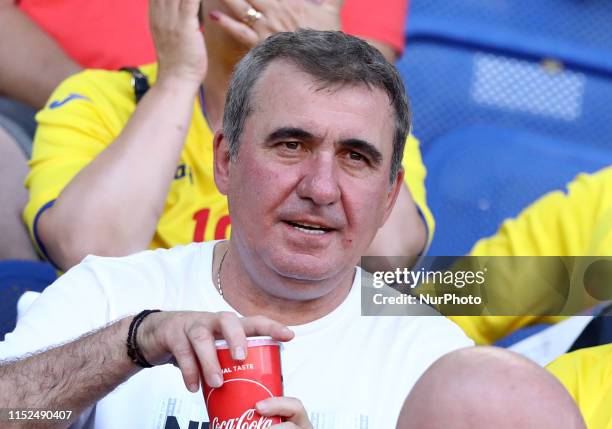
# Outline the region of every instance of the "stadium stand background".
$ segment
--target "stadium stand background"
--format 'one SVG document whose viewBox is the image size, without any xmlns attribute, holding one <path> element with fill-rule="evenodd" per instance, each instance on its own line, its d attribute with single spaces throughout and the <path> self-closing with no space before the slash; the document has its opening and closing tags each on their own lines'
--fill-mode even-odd
<svg viewBox="0 0 612 429">
<path fill-rule="evenodd" d="M 541 0 L 530 2 L 511 0 L 412 0 L 407 27 L 407 48 L 398 66 L 407 86 L 412 104 L 415 135 L 421 140 L 424 159 L 428 169 L 427 191 L 430 204 L 438 225 L 429 255 L 459 255 L 467 253 L 478 239 L 493 234 L 504 219 L 517 215 L 523 208 L 548 191 L 562 188 L 580 172 L 592 172 L 612 163 L 612 115 L 608 106 L 612 100 L 612 3 L 592 0 Z"/>
</svg>

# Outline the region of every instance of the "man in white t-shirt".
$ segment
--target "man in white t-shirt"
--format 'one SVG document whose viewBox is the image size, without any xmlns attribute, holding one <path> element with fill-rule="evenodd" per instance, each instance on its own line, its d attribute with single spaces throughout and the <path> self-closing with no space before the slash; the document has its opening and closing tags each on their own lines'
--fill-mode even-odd
<svg viewBox="0 0 612 429">
<path fill-rule="evenodd" d="M 355 266 L 392 209 L 404 176 L 400 163 L 409 127 L 409 110 L 403 86 L 395 68 L 366 43 L 341 33 L 304 30 L 274 35 L 245 56 L 234 73 L 226 101 L 223 130 L 216 134 L 214 144 L 216 185 L 228 198 L 233 230 L 230 240 L 139 253 L 125 258 L 87 258 L 48 288 L 0 345 L 0 358 L 8 359 L 0 368 L 0 403 L 2 407 L 71 410 L 77 427 L 98 428 L 194 429 L 210 427 L 200 388 L 202 376 L 212 387 L 223 383 L 213 340 L 225 338 L 235 359 L 245 359 L 245 336 L 266 335 L 287 342 L 282 357 L 285 394 L 300 401 L 283 398 L 256 405 L 262 415 L 285 415 L 288 427 L 317 428 L 393 428 L 405 397 L 421 374 L 440 356 L 471 344 L 458 327 L 443 317 L 360 317 L 361 272 Z M 133 315 L 146 309 L 162 309 L 159 313 Z M 37 350 L 47 350 L 27 357 L 22 356 Z"/>
</svg>

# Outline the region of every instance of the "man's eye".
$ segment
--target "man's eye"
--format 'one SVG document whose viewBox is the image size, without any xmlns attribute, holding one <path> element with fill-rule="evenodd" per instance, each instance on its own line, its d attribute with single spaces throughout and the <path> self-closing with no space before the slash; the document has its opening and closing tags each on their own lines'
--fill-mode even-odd
<svg viewBox="0 0 612 429">
<path fill-rule="evenodd" d="M 283 143 L 284 147 L 291 150 L 295 150 L 299 149 L 300 145 L 300 143 L 298 142 L 291 141 L 289 142 L 285 142 Z"/>
<path fill-rule="evenodd" d="M 349 158 L 354 161 L 364 161 L 366 160 L 364 156 L 357 152 L 350 152 L 349 154 Z"/>
</svg>

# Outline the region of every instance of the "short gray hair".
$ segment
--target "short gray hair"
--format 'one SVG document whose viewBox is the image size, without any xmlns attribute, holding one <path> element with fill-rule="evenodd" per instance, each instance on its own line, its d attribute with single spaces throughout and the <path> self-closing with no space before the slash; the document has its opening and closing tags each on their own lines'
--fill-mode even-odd
<svg viewBox="0 0 612 429">
<path fill-rule="evenodd" d="M 234 161 L 238 155 L 241 135 L 248 115 L 253 111 L 252 100 L 252 91 L 258 79 L 273 60 L 280 59 L 289 61 L 305 72 L 324 84 L 334 85 L 353 84 L 362 84 L 385 91 L 395 112 L 395 128 L 390 178 L 392 183 L 400 169 L 405 143 L 410 130 L 410 110 L 404 85 L 395 67 L 387 61 L 379 51 L 361 39 L 336 31 L 299 30 L 295 32 L 284 32 L 273 35 L 254 48 L 238 63 L 232 76 L 227 94 L 223 122 L 223 132 L 228 141 L 230 157 Z"/>
</svg>

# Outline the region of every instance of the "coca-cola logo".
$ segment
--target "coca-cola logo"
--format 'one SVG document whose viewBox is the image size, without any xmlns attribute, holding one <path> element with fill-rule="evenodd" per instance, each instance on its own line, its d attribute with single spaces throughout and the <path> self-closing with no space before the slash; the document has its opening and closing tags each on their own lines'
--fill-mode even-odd
<svg viewBox="0 0 612 429">
<path fill-rule="evenodd" d="M 226 420 L 221 420 L 217 417 L 214 417 L 211 422 L 210 429 L 263 429 L 270 428 L 274 422 L 270 418 L 262 416 L 256 413 L 255 409 L 247 409 L 240 417 Z"/>
<path fill-rule="evenodd" d="M 272 418 L 260 416 L 254 408 L 258 401 L 275 396 L 265 385 L 257 381 L 248 379 L 229 379 L 219 388 L 213 388 L 208 391 L 205 398 L 211 423 L 210 429 L 264 429 L 282 421 L 277 417 Z"/>
</svg>

